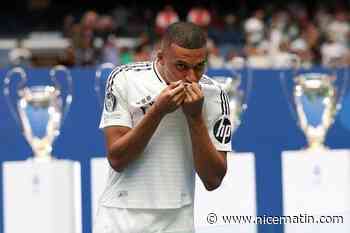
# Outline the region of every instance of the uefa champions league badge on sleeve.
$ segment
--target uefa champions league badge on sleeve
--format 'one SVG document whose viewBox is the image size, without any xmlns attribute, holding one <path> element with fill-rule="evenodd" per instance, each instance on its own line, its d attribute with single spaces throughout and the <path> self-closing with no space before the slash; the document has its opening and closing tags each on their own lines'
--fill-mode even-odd
<svg viewBox="0 0 350 233">
<path fill-rule="evenodd" d="M 105 103 L 105 107 L 107 112 L 111 112 L 115 110 L 117 104 L 117 100 L 115 96 L 112 92 L 108 92 L 106 95 Z"/>
<path fill-rule="evenodd" d="M 224 143 L 225 144 L 230 142 L 231 136 L 231 123 L 229 118 L 227 117 L 229 116 L 224 115 L 217 120 L 214 125 L 213 133 L 215 137 L 220 143 Z"/>
</svg>

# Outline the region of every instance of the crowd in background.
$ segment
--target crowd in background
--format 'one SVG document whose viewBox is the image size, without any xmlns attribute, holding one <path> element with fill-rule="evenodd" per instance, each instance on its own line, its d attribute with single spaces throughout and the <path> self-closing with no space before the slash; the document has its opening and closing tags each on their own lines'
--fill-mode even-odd
<svg viewBox="0 0 350 233">
<path fill-rule="evenodd" d="M 63 21 L 62 33 L 64 38 L 69 38 L 70 44 L 58 61 L 68 66 L 86 66 L 109 62 L 117 65 L 137 61 L 152 59 L 157 48 L 159 39 L 167 26 L 172 23 L 181 20 L 190 21 L 201 26 L 207 31 L 209 39 L 208 45 L 209 51 L 208 66 L 214 68 L 237 68 L 247 65 L 259 68 L 283 68 L 298 64 L 306 68 L 315 65 L 333 65 L 335 61 L 339 65 L 348 65 L 350 61 L 349 49 L 350 43 L 350 11 L 347 6 L 335 4 L 331 7 L 320 4 L 314 6 L 311 10 L 301 3 L 287 3 L 282 7 L 268 5 L 242 13 L 239 9 L 228 9 L 224 12 L 202 5 L 195 5 L 182 15 L 172 5 L 166 5 L 158 12 L 143 8 L 142 15 L 124 6 L 119 6 L 108 12 L 87 11 L 79 18 L 71 14 L 65 15 Z"/>
</svg>

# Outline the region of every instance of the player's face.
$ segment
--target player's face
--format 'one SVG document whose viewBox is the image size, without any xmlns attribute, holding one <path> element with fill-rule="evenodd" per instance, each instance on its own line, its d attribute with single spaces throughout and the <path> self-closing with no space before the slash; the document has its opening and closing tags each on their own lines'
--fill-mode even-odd
<svg viewBox="0 0 350 233">
<path fill-rule="evenodd" d="M 205 71 L 207 58 L 207 51 L 206 47 L 201 48 L 197 49 L 189 49 L 183 48 L 173 43 L 171 45 L 163 49 L 162 54 L 159 59 L 162 66 L 163 73 L 167 82 L 174 82 L 180 80 L 187 82 L 199 82 L 202 76 Z"/>
</svg>

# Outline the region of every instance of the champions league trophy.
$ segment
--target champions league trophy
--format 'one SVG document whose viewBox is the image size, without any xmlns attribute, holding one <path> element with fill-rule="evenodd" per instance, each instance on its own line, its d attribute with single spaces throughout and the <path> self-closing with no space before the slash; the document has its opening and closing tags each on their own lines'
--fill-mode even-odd
<svg viewBox="0 0 350 233">
<path fill-rule="evenodd" d="M 72 78 L 68 69 L 60 65 L 50 69 L 50 77 L 54 85 L 48 85 L 26 86 L 27 78 L 26 72 L 23 68 L 17 67 L 10 70 L 7 74 L 4 80 L 4 94 L 10 109 L 13 116 L 21 126 L 24 136 L 33 150 L 34 155 L 34 159 L 46 160 L 52 158 L 52 145 L 55 139 L 60 133 L 60 129 L 62 121 L 69 110 L 72 100 Z M 62 97 L 62 92 L 56 76 L 58 72 L 64 73 L 68 83 L 68 91 L 65 98 Z M 16 74 L 22 79 L 17 86 L 16 99 L 15 103 L 12 102 L 11 83 L 12 79 Z"/>
<path fill-rule="evenodd" d="M 21 127 L 23 134 L 33 151 L 33 157 L 22 161 L 4 161 L 2 165 L 3 175 L 4 233 L 24 232 L 24 231 L 40 233 L 53 232 L 82 232 L 81 219 L 81 197 L 80 162 L 67 159 L 57 159 L 52 156 L 52 145 L 55 139 L 59 135 L 62 122 L 70 107 L 72 100 L 72 78 L 68 69 L 63 66 L 59 65 L 52 68 L 49 73 L 52 84 L 27 86 L 27 74 L 23 68 L 15 67 L 6 74 L 4 81 L 4 94 L 13 117 Z M 65 76 L 68 88 L 62 89 L 63 83 L 57 81 Z M 19 77 L 21 81 L 17 80 L 15 85 L 14 79 Z M 17 224 L 21 222 L 26 224 Z"/>
<path fill-rule="evenodd" d="M 334 122 L 335 117 L 337 113 L 341 108 L 341 102 L 345 92 L 347 84 L 347 73 L 346 69 L 343 76 L 338 75 L 335 69 L 337 67 L 335 63 L 332 72 L 305 72 L 297 74 L 297 70 L 295 70 L 292 79 L 287 79 L 283 72 L 281 75 L 281 79 L 284 91 L 288 99 L 289 106 L 292 113 L 305 135 L 308 145 L 308 149 L 325 149 L 324 143 L 327 132 L 330 127 Z M 297 60 L 296 61 L 296 68 L 299 68 Z"/>
<path fill-rule="evenodd" d="M 350 154 L 349 150 L 343 149 L 333 149 L 327 148 L 324 144 L 325 138 L 328 130 L 334 122 L 338 111 L 341 109 L 342 100 L 346 90 L 348 78 L 347 69 L 342 69 L 335 60 L 331 67 L 325 67 L 316 72 L 312 71 L 301 70 L 299 64 L 300 64 L 296 59 L 296 67 L 292 71 L 293 75 L 288 77 L 285 75 L 285 71 L 281 71 L 281 83 L 284 91 L 288 99 L 290 110 L 298 124 L 304 133 L 308 144 L 306 150 L 282 151 L 282 158 L 283 216 L 294 216 L 304 213 L 317 219 L 321 216 L 331 216 L 335 215 L 342 216 L 344 221 L 339 224 L 317 224 L 317 221 L 304 224 L 284 224 L 284 232 L 288 233 L 301 232 L 318 232 L 322 233 L 335 232 L 340 232 L 345 233 L 350 231 L 350 204 L 349 200 L 350 192 Z"/>
</svg>

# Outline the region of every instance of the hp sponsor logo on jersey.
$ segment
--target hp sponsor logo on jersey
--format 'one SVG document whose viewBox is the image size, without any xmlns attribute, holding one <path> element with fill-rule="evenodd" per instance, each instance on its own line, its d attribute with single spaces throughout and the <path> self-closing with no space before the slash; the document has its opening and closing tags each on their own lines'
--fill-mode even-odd
<svg viewBox="0 0 350 233">
<path fill-rule="evenodd" d="M 230 142 L 231 136 L 231 123 L 227 116 L 223 116 L 217 120 L 214 126 L 214 135 L 217 140 L 221 143 L 227 144 L 226 143 Z"/>
</svg>

